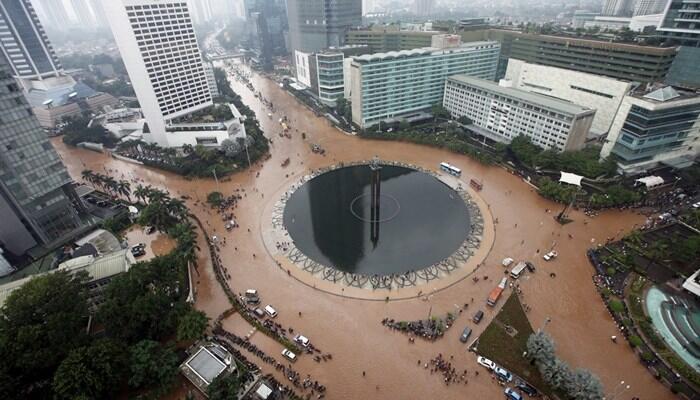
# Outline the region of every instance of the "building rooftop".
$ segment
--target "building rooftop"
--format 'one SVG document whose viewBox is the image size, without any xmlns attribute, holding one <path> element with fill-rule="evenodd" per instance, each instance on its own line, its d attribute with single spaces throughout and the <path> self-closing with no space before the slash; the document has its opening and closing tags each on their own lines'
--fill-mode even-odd
<svg viewBox="0 0 700 400">
<path fill-rule="evenodd" d="M 198 388 L 201 392 L 206 393 L 208 386 L 230 366 L 235 371 L 235 363 L 233 363 L 233 358 L 229 352 L 218 344 L 210 343 L 209 344 L 201 345 L 185 362 L 181 364 L 180 369 L 184 376 Z"/>
<path fill-rule="evenodd" d="M 567 101 L 556 98 L 526 91 L 510 87 L 502 86 L 497 83 L 490 81 L 471 77 L 464 75 L 455 75 L 448 78 L 448 80 L 462 83 L 506 96 L 518 99 L 527 102 L 536 104 L 549 109 L 564 113 L 576 115 L 586 113 L 592 113 L 596 111 Z"/>
<path fill-rule="evenodd" d="M 82 82 L 77 82 L 71 78 L 67 77 L 63 77 L 56 79 L 49 78 L 42 81 L 42 85 L 37 85 L 30 88 L 26 95 L 27 100 L 32 107 L 59 107 L 78 100 L 95 96 L 101 93 L 91 88 Z"/>
<path fill-rule="evenodd" d="M 700 94 L 692 91 L 668 85 L 657 83 L 658 84 L 641 85 L 634 89 L 630 94 L 630 96 L 638 98 L 654 104 L 671 104 L 678 101 L 696 99 L 700 102 Z"/>
<path fill-rule="evenodd" d="M 676 47 L 667 47 L 647 46 L 636 44 L 599 40 L 587 38 L 576 38 L 568 36 L 561 36 L 530 33 L 525 33 L 517 31 L 500 29 L 491 29 L 489 31 L 515 34 L 524 38 L 531 38 L 535 39 L 540 38 L 552 42 L 571 44 L 581 44 L 592 48 L 625 50 L 639 53 L 643 53 L 657 55 L 671 55 L 676 53 Z"/>
<path fill-rule="evenodd" d="M 2 306 L 11 293 L 35 277 L 59 271 L 67 271 L 73 274 L 82 271 L 87 271 L 91 281 L 98 281 L 128 271 L 131 266 L 136 262 L 128 249 L 124 249 L 101 257 L 96 257 L 89 255 L 75 258 L 60 264 L 56 269 L 40 274 L 32 275 L 24 278 L 9 282 L 0 286 L 0 307 Z"/>
<path fill-rule="evenodd" d="M 409 50 L 393 51 L 382 53 L 369 54 L 353 57 L 353 60 L 363 63 L 366 62 L 382 61 L 392 59 L 410 57 L 422 55 L 451 53 L 455 52 L 472 50 L 484 46 L 491 46 L 498 45 L 498 42 L 494 41 L 480 41 L 478 42 L 471 42 L 465 43 L 457 47 L 444 48 L 428 47 L 420 48 Z"/>
</svg>

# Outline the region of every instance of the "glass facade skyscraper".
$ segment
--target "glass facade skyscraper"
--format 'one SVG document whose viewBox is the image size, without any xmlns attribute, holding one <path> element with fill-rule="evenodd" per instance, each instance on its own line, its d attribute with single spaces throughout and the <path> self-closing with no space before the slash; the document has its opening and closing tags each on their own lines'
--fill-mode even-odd
<svg viewBox="0 0 700 400">
<path fill-rule="evenodd" d="M 626 96 L 619 108 L 606 142 L 601 151 L 601 157 L 614 156 L 617 160 L 620 171 L 626 173 L 637 173 L 656 166 L 662 163 L 680 167 L 692 164 L 700 148 L 700 96 L 693 92 L 678 90 L 669 86 L 648 92 L 642 89 Z"/>
<path fill-rule="evenodd" d="M 0 243 L 8 250 L 15 254 L 21 254 L 37 244 L 47 244 L 69 233 L 80 226 L 80 220 L 71 203 L 71 199 L 74 195 L 71 185 L 72 181 L 65 167 L 38 122 L 18 85 L 12 75 L 9 63 L 0 54 L 0 218 L 3 222 L 3 227 L 0 231 Z"/>
<path fill-rule="evenodd" d="M 0 40 L 2 51 L 12 68 L 13 74 L 16 78 L 31 79 L 40 79 L 50 76 L 60 76 L 62 67 L 46 35 L 30 0 L 0 0 Z"/>
<path fill-rule="evenodd" d="M 290 52 L 300 51 L 309 53 L 319 51 L 331 47 L 338 47 L 344 45 L 346 32 L 353 27 L 359 27 L 362 23 L 362 0 L 288 0 L 287 5 L 290 45 Z"/>
</svg>

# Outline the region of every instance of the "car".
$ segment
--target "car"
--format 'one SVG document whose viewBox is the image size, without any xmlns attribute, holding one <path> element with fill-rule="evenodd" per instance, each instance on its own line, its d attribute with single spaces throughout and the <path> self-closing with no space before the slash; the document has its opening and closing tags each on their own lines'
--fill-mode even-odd
<svg viewBox="0 0 700 400">
<path fill-rule="evenodd" d="M 494 362 L 487 358 L 480 356 L 477 359 L 477 363 L 482 366 L 490 370 L 492 370 L 496 368 L 496 364 Z"/>
<path fill-rule="evenodd" d="M 538 396 L 538 391 L 533 387 L 527 383 L 523 381 L 518 381 L 516 385 L 518 389 L 526 394 L 531 397 L 535 397 Z"/>
<path fill-rule="evenodd" d="M 504 391 L 505 397 L 510 400 L 522 400 L 523 396 L 514 390 L 515 389 L 510 388 L 506 388 Z"/>
<path fill-rule="evenodd" d="M 700 208 L 700 202 L 697 202 L 693 204 L 692 207 L 698 209 L 696 208 Z"/>
<path fill-rule="evenodd" d="M 311 344 L 310 343 L 309 339 L 302 335 L 296 335 L 293 340 L 297 343 L 303 346 L 303 347 L 307 347 Z"/>
<path fill-rule="evenodd" d="M 558 253 L 554 250 L 552 250 L 544 255 L 543 257 L 545 261 L 549 261 L 555 259 L 558 255 Z"/>
<path fill-rule="evenodd" d="M 467 327 L 465 327 L 463 331 L 461 337 L 460 335 L 460 340 L 462 343 L 466 343 L 468 339 L 472 332 L 471 328 Z"/>
<path fill-rule="evenodd" d="M 287 349 L 283 349 L 281 353 L 284 357 L 293 362 L 296 361 L 296 354 L 291 351 Z"/>
<path fill-rule="evenodd" d="M 155 232 L 155 227 L 151 226 L 147 226 L 145 229 L 145 233 L 150 235 L 151 234 Z"/>
<path fill-rule="evenodd" d="M 270 305 L 266 305 L 264 308 L 264 310 L 271 318 L 275 318 L 277 315 L 277 313 L 275 309 Z"/>
<path fill-rule="evenodd" d="M 534 264 L 532 262 L 526 261 L 526 266 L 529 272 L 535 272 L 536 269 Z"/>
<path fill-rule="evenodd" d="M 253 289 L 247 289 L 243 297 L 244 301 L 248 304 L 258 304 L 261 302 L 260 301 L 257 290 Z"/>
<path fill-rule="evenodd" d="M 509 257 L 504 259 L 503 258 L 502 265 L 505 267 L 509 267 L 512 263 L 513 265 L 514 259 Z"/>
<path fill-rule="evenodd" d="M 253 312 L 256 317 L 260 318 L 264 318 L 265 314 L 265 312 L 260 308 L 255 308 Z"/>
<path fill-rule="evenodd" d="M 510 372 L 499 366 L 496 366 L 493 370 L 494 373 L 499 380 L 506 382 L 511 382 L 513 378 L 512 374 Z"/>
<path fill-rule="evenodd" d="M 476 324 L 478 324 L 482 319 L 484 315 L 484 313 L 482 310 L 478 310 L 475 314 L 473 318 L 473 322 Z"/>
<path fill-rule="evenodd" d="M 131 248 L 131 252 L 133 256 L 138 257 L 142 256 L 146 254 L 144 247 L 136 246 L 135 246 Z"/>
</svg>

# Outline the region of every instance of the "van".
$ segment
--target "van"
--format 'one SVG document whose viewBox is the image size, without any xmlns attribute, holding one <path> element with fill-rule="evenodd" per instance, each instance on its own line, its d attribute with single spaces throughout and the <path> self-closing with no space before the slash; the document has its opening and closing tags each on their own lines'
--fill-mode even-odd
<svg viewBox="0 0 700 400">
<path fill-rule="evenodd" d="M 522 395 L 517 392 L 511 388 L 506 388 L 504 391 L 505 397 L 510 400 L 521 400 L 523 399 Z"/>
<path fill-rule="evenodd" d="M 253 289 L 248 289 L 247 291 L 246 289 L 244 296 L 246 303 L 251 304 L 258 304 L 260 300 L 259 299 L 257 290 Z"/>
<path fill-rule="evenodd" d="M 264 310 L 271 318 L 275 318 L 277 315 L 277 313 L 275 309 L 270 305 L 266 305 L 264 308 Z"/>
</svg>

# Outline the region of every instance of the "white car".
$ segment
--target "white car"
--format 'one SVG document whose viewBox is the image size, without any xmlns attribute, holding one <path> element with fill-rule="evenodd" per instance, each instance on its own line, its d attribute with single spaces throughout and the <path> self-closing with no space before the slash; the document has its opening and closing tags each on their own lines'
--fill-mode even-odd
<svg viewBox="0 0 700 400">
<path fill-rule="evenodd" d="M 502 265 L 505 267 L 509 267 L 514 261 L 514 259 L 509 257 L 504 259 L 503 258 Z"/>
<path fill-rule="evenodd" d="M 545 261 L 549 261 L 555 259 L 558 255 L 558 253 L 554 250 L 552 250 L 544 255 L 543 257 Z"/>
<path fill-rule="evenodd" d="M 492 370 L 496 368 L 496 364 L 492 361 L 484 357 L 480 356 L 477 359 L 477 363 L 490 370 Z"/>
<path fill-rule="evenodd" d="M 293 340 L 297 343 L 303 346 L 304 347 L 308 347 L 310 343 L 309 339 L 302 335 L 296 335 Z"/>
<path fill-rule="evenodd" d="M 296 361 L 296 355 L 291 351 L 287 349 L 283 349 L 281 353 L 284 357 L 291 361 Z"/>
</svg>

